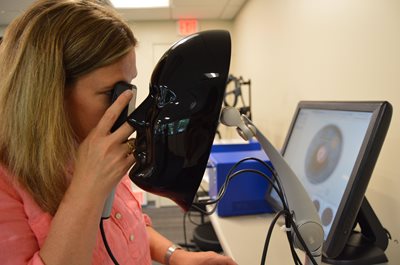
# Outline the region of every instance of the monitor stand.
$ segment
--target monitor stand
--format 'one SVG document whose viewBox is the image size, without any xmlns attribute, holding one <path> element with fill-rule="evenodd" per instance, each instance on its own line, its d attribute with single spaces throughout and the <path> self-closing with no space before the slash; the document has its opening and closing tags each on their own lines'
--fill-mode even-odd
<svg viewBox="0 0 400 265">
<path fill-rule="evenodd" d="M 384 252 L 388 245 L 388 232 L 383 227 L 365 196 L 357 216 L 354 227 L 358 224 L 361 231 L 357 231 L 353 230 L 349 238 L 345 247 L 339 256 L 335 258 L 327 258 L 323 256 L 322 261 L 329 264 L 364 265 L 386 263 L 388 260 Z"/>
</svg>

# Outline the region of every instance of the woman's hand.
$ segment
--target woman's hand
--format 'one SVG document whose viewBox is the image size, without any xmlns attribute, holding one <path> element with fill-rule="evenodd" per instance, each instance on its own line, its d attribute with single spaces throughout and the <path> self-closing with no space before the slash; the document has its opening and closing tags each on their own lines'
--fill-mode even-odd
<svg viewBox="0 0 400 265">
<path fill-rule="evenodd" d="M 176 250 L 171 257 L 170 262 L 171 265 L 237 265 L 237 263 L 232 260 L 232 258 L 215 253 L 210 251 L 206 252 L 190 252 L 182 250 Z"/>
<path fill-rule="evenodd" d="M 85 191 L 92 196 L 101 196 L 100 198 L 105 199 L 112 189 L 126 173 L 135 161 L 134 156 L 130 153 L 130 149 L 126 142 L 127 138 L 135 131 L 129 124 L 125 123 L 118 129 L 114 132 L 110 133 L 111 128 L 124 108 L 129 102 L 132 97 L 132 91 L 124 91 L 118 98 L 107 110 L 96 126 L 79 146 L 74 169 L 74 174 L 71 185 L 76 184 L 85 187 Z"/>
</svg>

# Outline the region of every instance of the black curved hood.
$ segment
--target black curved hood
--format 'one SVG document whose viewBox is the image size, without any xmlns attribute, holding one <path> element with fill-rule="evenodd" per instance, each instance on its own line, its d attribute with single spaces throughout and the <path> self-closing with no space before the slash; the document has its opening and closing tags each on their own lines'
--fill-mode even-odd
<svg viewBox="0 0 400 265">
<path fill-rule="evenodd" d="M 185 210 L 189 209 L 202 179 L 207 163 L 219 120 L 229 70 L 231 50 L 230 34 L 226 31 L 215 30 L 196 33 L 177 42 L 164 54 L 156 66 L 152 74 L 148 96 L 128 118 L 128 123 L 136 129 L 136 149 L 134 153 L 137 162 L 129 173 L 131 180 L 139 187 L 149 192 L 172 199 Z"/>
</svg>

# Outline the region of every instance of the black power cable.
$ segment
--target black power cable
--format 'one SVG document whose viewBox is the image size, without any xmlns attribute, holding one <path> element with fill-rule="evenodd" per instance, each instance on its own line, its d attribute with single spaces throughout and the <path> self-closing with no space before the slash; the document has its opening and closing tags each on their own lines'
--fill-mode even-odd
<svg viewBox="0 0 400 265">
<path fill-rule="evenodd" d="M 282 210 L 278 212 L 273 219 L 268 230 L 267 236 L 265 242 L 262 255 L 261 264 L 262 265 L 266 264 L 265 263 L 267 253 L 269 244 L 272 234 L 273 228 L 281 215 L 286 215 L 288 212 L 286 210 Z"/>
<path fill-rule="evenodd" d="M 248 172 L 257 174 L 263 176 L 271 185 L 277 193 L 281 200 L 285 202 L 283 204 L 285 209 L 287 209 L 285 200 L 279 180 L 276 176 L 275 170 L 268 164 L 260 159 L 253 157 L 248 157 L 243 159 L 242 159 L 232 166 L 232 167 L 228 173 L 226 178 L 218 193 L 216 199 L 205 200 L 201 202 L 194 202 L 192 207 L 206 215 L 210 215 L 215 212 L 216 207 L 216 203 L 220 201 L 226 191 L 229 182 L 236 176 L 240 174 Z M 245 169 L 237 171 L 234 174 L 233 172 L 239 165 L 248 160 L 254 160 L 260 163 L 266 167 L 273 177 L 275 182 L 274 182 L 265 174 L 257 170 L 251 169 Z M 205 211 L 201 209 L 201 205 L 209 205 L 214 204 L 213 210 L 209 211 Z"/>
<path fill-rule="evenodd" d="M 292 215 L 289 210 L 284 192 L 276 172 L 272 167 L 260 159 L 252 157 L 243 159 L 238 162 L 232 167 L 218 193 L 216 199 L 201 201 L 203 202 L 193 202 L 192 207 L 206 215 L 210 215 L 214 213 L 219 202 L 225 193 L 228 185 L 231 180 L 239 174 L 248 173 L 253 173 L 258 174 L 265 178 L 269 182 L 271 186 L 277 193 L 283 205 L 283 210 L 279 212 L 274 218 L 269 228 L 264 247 L 261 263 L 263 265 L 265 262 L 267 252 L 273 228 L 276 222 L 281 215 L 285 215 L 285 224 L 287 228 L 293 230 L 307 255 L 314 265 L 318 265 L 312 254 L 297 228 Z M 233 172 L 240 164 L 248 160 L 254 160 L 264 165 L 268 169 L 272 176 L 272 179 L 262 172 L 254 169 L 244 169 Z M 294 243 L 293 234 L 288 230 L 287 235 L 294 263 L 297 265 L 302 264 L 294 248 Z M 214 204 L 212 209 L 209 211 L 204 211 L 201 207 L 201 205 L 210 205 Z"/>
<path fill-rule="evenodd" d="M 108 219 L 106 218 L 101 218 L 100 224 L 100 228 L 101 234 L 103 241 L 104 244 L 107 252 L 109 256 L 112 260 L 115 265 L 119 265 L 118 261 L 117 261 L 112 252 L 111 249 L 108 244 L 105 233 L 103 225 L 104 220 Z"/>
</svg>

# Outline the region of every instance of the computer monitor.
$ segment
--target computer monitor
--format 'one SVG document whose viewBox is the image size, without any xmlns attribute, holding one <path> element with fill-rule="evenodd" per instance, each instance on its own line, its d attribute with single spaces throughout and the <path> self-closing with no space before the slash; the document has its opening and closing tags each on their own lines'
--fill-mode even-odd
<svg viewBox="0 0 400 265">
<path fill-rule="evenodd" d="M 282 150 L 282 155 L 302 182 L 311 199 L 314 203 L 321 218 L 324 231 L 324 239 L 323 252 L 324 260 L 330 263 L 345 264 L 346 260 L 353 264 L 372 264 L 370 257 L 365 257 L 364 254 L 374 252 L 375 259 L 385 262 L 386 257 L 383 252 L 387 246 L 387 239 L 386 234 L 364 195 L 391 120 L 392 108 L 389 102 L 347 102 L 303 101 L 298 104 Z M 266 199 L 277 209 L 281 209 L 281 203 L 275 191 L 271 189 L 267 192 Z M 372 250 L 360 249 L 358 245 L 365 239 Z M 356 223 L 362 227 L 363 233 L 353 232 Z M 347 244 L 355 239 L 356 243 Z M 356 244 L 357 248 L 348 246 Z M 373 241 L 373 245 L 367 242 Z"/>
</svg>

